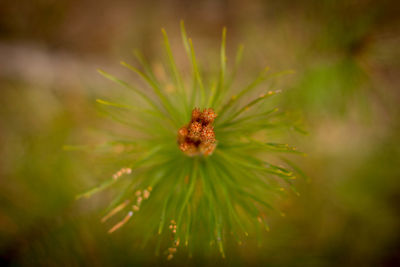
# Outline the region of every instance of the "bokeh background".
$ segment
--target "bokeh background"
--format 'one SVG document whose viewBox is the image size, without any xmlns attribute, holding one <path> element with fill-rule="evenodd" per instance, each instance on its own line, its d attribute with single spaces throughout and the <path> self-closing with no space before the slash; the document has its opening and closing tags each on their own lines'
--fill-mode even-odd
<svg viewBox="0 0 400 267">
<path fill-rule="evenodd" d="M 132 1 L 124 0 L 17 0 L 0 2 L 0 265 L 33 266 L 106 266 L 164 264 L 181 265 L 346 266 L 400 266 L 400 33 L 399 4 L 395 1 L 350 0 L 346 1 L 318 0 L 295 1 L 161 0 Z M 140 249 L 140 226 L 128 227 L 110 236 L 100 221 L 103 204 L 110 200 L 107 194 L 76 202 L 74 196 L 101 180 L 110 164 L 89 153 L 62 151 L 64 144 L 92 144 L 100 140 L 101 132 L 113 127 L 110 121 L 100 116 L 95 107 L 95 99 L 105 95 L 118 97 L 122 94 L 119 88 L 98 75 L 96 69 L 101 68 L 125 78 L 130 74 L 118 65 L 120 60 L 132 60 L 132 49 L 139 49 L 156 67 L 163 55 L 160 27 L 166 27 L 181 68 L 189 68 L 180 39 L 179 20 L 183 18 L 205 67 L 216 63 L 222 26 L 228 27 L 228 54 L 232 63 L 236 47 L 243 42 L 245 51 L 240 78 L 246 80 L 267 65 L 273 70 L 295 69 L 296 74 L 282 78 L 280 85 L 285 92 L 280 105 L 301 116 L 308 135 L 293 135 L 291 142 L 308 153 L 307 157 L 296 159 L 297 163 L 310 178 L 309 182 L 300 179 L 296 183 L 300 196 L 290 195 L 278 203 L 286 213 L 285 217 L 270 217 L 271 231 L 264 234 L 261 247 L 251 236 L 242 246 L 228 246 L 227 259 L 222 260 L 217 253 L 190 259 L 182 252 L 173 262 L 166 262 L 164 257 L 155 257 L 152 245 Z"/>
</svg>

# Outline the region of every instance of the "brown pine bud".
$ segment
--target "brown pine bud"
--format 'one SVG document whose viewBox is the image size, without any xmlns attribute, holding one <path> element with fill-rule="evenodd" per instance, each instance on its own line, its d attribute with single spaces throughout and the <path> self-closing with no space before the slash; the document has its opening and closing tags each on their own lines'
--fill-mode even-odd
<svg viewBox="0 0 400 267">
<path fill-rule="evenodd" d="M 192 156 L 196 154 L 197 154 L 197 148 L 195 144 L 190 142 L 185 141 L 179 145 L 180 150 L 188 155 Z"/>
<path fill-rule="evenodd" d="M 202 129 L 202 124 L 199 122 L 192 122 L 190 126 L 190 132 L 196 133 L 200 133 Z"/>
<path fill-rule="evenodd" d="M 204 126 L 201 132 L 200 139 L 202 142 L 207 143 L 214 143 L 215 141 L 215 134 L 212 126 L 209 125 L 205 127 Z"/>
<path fill-rule="evenodd" d="M 192 112 L 192 115 L 191 120 L 194 121 L 198 121 L 200 119 L 202 114 L 199 108 L 194 108 Z"/>
<path fill-rule="evenodd" d="M 179 147 L 182 152 L 185 152 L 189 150 L 189 143 L 185 142 L 181 143 L 180 143 Z"/>
<path fill-rule="evenodd" d="M 207 156 L 211 155 L 214 151 L 216 147 L 216 144 L 214 143 L 201 143 L 199 147 L 200 151 L 203 155 Z"/>
<path fill-rule="evenodd" d="M 199 122 L 195 122 L 197 121 L 190 123 L 190 130 L 188 136 L 190 138 L 194 140 L 195 141 L 199 140 L 200 138 L 201 133 L 202 129 L 202 124 Z"/>
<path fill-rule="evenodd" d="M 206 108 L 208 109 L 204 109 L 202 115 L 202 119 L 205 124 L 209 124 L 213 123 L 215 119 L 217 116 L 212 108 Z"/>
<path fill-rule="evenodd" d="M 186 126 L 183 127 L 178 130 L 178 141 L 184 141 L 184 140 L 188 135 L 189 132 Z"/>
</svg>

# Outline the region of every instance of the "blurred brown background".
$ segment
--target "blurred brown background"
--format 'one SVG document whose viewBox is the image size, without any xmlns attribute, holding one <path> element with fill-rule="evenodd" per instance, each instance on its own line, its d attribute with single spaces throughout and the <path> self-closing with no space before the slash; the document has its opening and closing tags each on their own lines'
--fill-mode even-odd
<svg viewBox="0 0 400 267">
<path fill-rule="evenodd" d="M 125 77 L 130 74 L 118 66 L 120 59 L 132 60 L 132 49 L 139 49 L 155 65 L 165 56 L 161 47 L 160 27 L 165 27 L 170 36 L 175 54 L 182 68 L 189 68 L 180 39 L 179 20 L 183 19 L 203 64 L 212 68 L 216 61 L 222 26 L 228 27 L 228 55 L 231 63 L 238 44 L 244 43 L 245 51 L 240 78 L 245 80 L 256 75 L 259 69 L 269 65 L 273 70 L 294 69 L 296 74 L 283 80 L 281 85 L 286 92 L 281 105 L 295 112 L 302 112 L 309 135 L 294 137 L 299 147 L 308 153 L 308 157 L 299 159 L 298 163 L 311 178 L 311 182 L 297 181 L 300 197 L 290 195 L 281 205 L 286 214 L 285 218 L 271 218 L 271 232 L 265 234 L 264 244 L 260 246 L 251 238 L 240 247 L 230 246 L 225 261 L 216 255 L 206 255 L 193 261 L 182 253 L 172 264 L 182 265 L 203 264 L 290 266 L 395 266 L 400 264 L 400 104 L 400 35 L 399 4 L 395 1 L 350 0 L 265 1 L 257 0 L 242 1 L 214 0 L 196 1 L 160 0 L 132 1 L 2 0 L 0 4 L 0 263 L 6 265 L 44 266 L 167 264 L 164 258 L 155 258 L 151 247 L 137 249 L 137 229 L 130 229 L 124 234 L 108 235 L 99 221 L 103 199 L 99 196 L 84 202 L 75 202 L 74 195 L 98 181 L 106 167 L 89 153 L 68 153 L 61 149 L 63 145 L 93 143 L 91 136 L 110 123 L 99 117 L 94 108 L 94 100 L 100 95 L 121 95 L 119 91 L 97 73 L 96 69 L 101 68 Z"/>
</svg>

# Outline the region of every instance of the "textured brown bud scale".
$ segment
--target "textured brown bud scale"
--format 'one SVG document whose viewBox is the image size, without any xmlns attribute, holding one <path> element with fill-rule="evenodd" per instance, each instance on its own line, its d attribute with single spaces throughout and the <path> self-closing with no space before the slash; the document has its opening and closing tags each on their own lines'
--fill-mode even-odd
<svg viewBox="0 0 400 267">
<path fill-rule="evenodd" d="M 187 155 L 190 156 L 202 155 L 207 156 L 211 155 L 214 151 L 216 147 L 216 141 L 214 129 L 212 124 L 217 116 L 212 108 L 204 109 L 202 113 L 197 107 L 192 110 L 191 122 L 187 125 L 182 127 L 178 130 L 178 135 L 177 140 L 179 149 Z"/>
</svg>

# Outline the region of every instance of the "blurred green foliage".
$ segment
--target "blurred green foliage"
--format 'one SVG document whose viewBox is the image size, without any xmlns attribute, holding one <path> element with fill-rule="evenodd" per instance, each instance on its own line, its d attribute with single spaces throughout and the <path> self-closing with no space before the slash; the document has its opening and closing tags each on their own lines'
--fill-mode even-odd
<svg viewBox="0 0 400 267">
<path fill-rule="evenodd" d="M 171 41 L 174 48 L 174 38 L 179 39 L 179 18 L 185 19 L 201 54 L 216 53 L 210 47 L 217 47 L 221 26 L 228 26 L 228 53 L 233 54 L 239 41 L 245 44 L 245 72 L 239 74 L 238 84 L 242 84 L 255 70 L 268 65 L 275 69 L 296 69 L 296 74 L 286 78 L 278 86 L 286 90 L 281 104 L 296 113 L 300 111 L 309 134 L 305 137 L 294 137 L 300 149 L 307 152 L 308 157 L 295 161 L 311 179 L 310 183 L 296 182 L 300 196 L 291 195 L 279 205 L 287 217 L 270 217 L 271 231 L 263 234 L 263 243 L 259 246 L 255 237 L 251 237 L 239 247 L 233 244 L 227 248 L 227 259 L 222 260 L 218 254 L 200 253 L 190 259 L 182 252 L 171 264 L 200 264 L 253 265 L 260 264 L 274 266 L 399 265 L 400 211 L 398 203 L 400 199 L 400 135 L 398 79 L 400 75 L 398 4 L 393 1 L 304 1 L 300 3 L 263 1 L 133 1 L 19 1 L 0 2 L 0 263 L 6 265 L 100 265 L 167 264 L 164 258 L 154 258 L 152 245 L 143 249 L 136 233 L 141 231 L 139 222 L 109 236 L 101 221 L 101 208 L 112 199 L 105 193 L 90 200 L 75 201 L 75 195 L 113 173 L 112 163 L 88 153 L 65 152 L 61 148 L 66 144 L 93 144 L 102 140 L 99 133 L 112 134 L 113 126 L 98 115 L 93 106 L 98 95 L 113 95 L 123 97 L 122 93 L 93 77 L 96 67 L 112 66 L 122 58 L 128 57 L 132 48 L 139 48 L 152 60 L 161 54 L 159 28 L 164 25 L 172 35 Z M 185 63 L 177 57 L 178 62 L 185 68 Z"/>
</svg>

